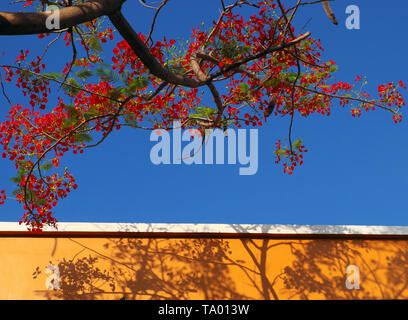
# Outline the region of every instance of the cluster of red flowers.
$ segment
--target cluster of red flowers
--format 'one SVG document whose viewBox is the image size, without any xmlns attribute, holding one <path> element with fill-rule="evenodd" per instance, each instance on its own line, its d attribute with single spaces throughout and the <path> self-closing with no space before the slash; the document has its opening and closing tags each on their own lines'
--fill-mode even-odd
<svg viewBox="0 0 408 320">
<path fill-rule="evenodd" d="M 102 44 L 114 39 L 113 30 L 108 27 L 104 30 L 93 22 L 86 23 L 87 33 L 79 39 L 72 39 L 68 31 L 65 35 L 65 44 L 69 45 L 74 41 L 81 43 L 85 53 L 83 57 L 65 65 L 59 81 L 66 80 L 64 86 L 69 103 L 60 96 L 56 107 L 47 110 L 48 100 L 55 77 L 40 74 L 46 69 L 41 57 L 35 57 L 33 61 L 28 61 L 29 51 L 21 51 L 16 60 L 16 65 L 4 68 L 6 82 L 15 82 L 30 106 L 18 105 L 12 107 L 6 120 L 0 124 L 0 144 L 3 148 L 2 157 L 14 162 L 18 175 L 15 179 L 17 189 L 15 193 L 17 201 L 23 204 L 25 211 L 22 222 L 34 230 L 41 230 L 44 225 L 53 225 L 57 222 L 51 210 L 77 186 L 73 177 L 66 169 L 58 174 L 60 159 L 67 152 L 82 153 L 90 140 L 90 134 L 101 137 L 100 142 L 114 129 L 120 129 L 124 124 L 138 128 L 146 123 L 153 123 L 150 129 L 171 128 L 173 121 L 178 120 L 186 127 L 203 129 L 189 117 L 193 114 L 209 118 L 220 127 L 262 126 L 267 117 L 299 114 L 306 117 L 313 114 L 330 115 L 334 100 L 338 100 L 341 106 L 353 104 L 352 115 L 359 117 L 362 109 L 367 111 L 380 107 L 392 112 L 394 122 L 401 122 L 400 108 L 406 104 L 398 88 L 406 88 L 402 82 L 385 84 L 378 87 L 378 98 L 374 99 L 364 92 L 354 92 L 354 88 L 362 77 L 357 77 L 354 84 L 333 81 L 333 73 L 338 69 L 333 61 L 322 62 L 320 57 L 323 50 L 319 41 L 308 37 L 293 46 L 267 53 L 265 48 L 277 48 L 281 45 L 295 40 L 293 27 L 288 30 L 285 23 L 280 23 L 274 12 L 276 5 L 273 0 L 265 0 L 258 3 L 259 10 L 247 19 L 231 10 L 224 12 L 222 19 L 214 23 L 210 32 L 194 28 L 191 39 L 182 45 L 173 40 L 157 41 L 150 46 L 150 53 L 163 65 L 173 72 L 191 78 L 196 78 L 191 62 L 194 53 L 201 52 L 199 67 L 204 75 L 216 75 L 214 86 L 225 88 L 218 94 L 213 94 L 215 108 L 203 107 L 203 95 L 198 89 L 168 84 L 151 74 L 125 41 L 118 42 L 113 50 L 111 65 L 108 70 L 100 54 Z M 284 172 L 292 175 L 296 166 L 303 165 L 303 154 L 308 151 L 299 139 L 282 147 L 280 139 L 276 144 L 276 163 L 282 163 Z M 7 198 L 5 191 L 0 191 L 0 205 Z M 141 41 L 147 42 L 146 37 L 139 33 Z M 72 75 L 73 67 L 80 70 Z M 26 1 L 25 6 L 31 5 L 33 1 Z M 79 78 L 84 84 L 79 84 L 75 77 Z"/>
<path fill-rule="evenodd" d="M 6 196 L 5 190 L 1 190 L 0 193 L 0 205 L 4 204 L 6 199 L 7 199 L 7 194 Z"/>
<path fill-rule="evenodd" d="M 301 140 L 297 140 L 291 151 L 290 147 L 282 148 L 281 144 L 281 140 L 277 140 L 279 141 L 275 143 L 276 149 L 275 151 L 276 159 L 275 163 L 279 163 L 283 158 L 287 159 L 286 162 L 283 162 L 283 172 L 292 175 L 296 166 L 300 166 L 303 165 L 303 154 L 309 151 L 301 144 Z"/>
</svg>

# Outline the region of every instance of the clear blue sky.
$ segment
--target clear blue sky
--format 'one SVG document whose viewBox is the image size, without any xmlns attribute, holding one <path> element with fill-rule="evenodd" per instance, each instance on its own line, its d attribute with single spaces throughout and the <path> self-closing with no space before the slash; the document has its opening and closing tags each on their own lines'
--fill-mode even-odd
<svg viewBox="0 0 408 320">
<path fill-rule="evenodd" d="M 98 222 L 230 223 L 408 225 L 408 165 L 407 119 L 397 126 L 392 122 L 390 114 L 380 111 L 366 113 L 359 119 L 352 118 L 349 111 L 336 105 L 330 117 L 314 116 L 308 119 L 295 118 L 293 137 L 303 139 L 309 150 L 305 157 L 305 164 L 291 176 L 282 173 L 282 166 L 274 163 L 274 144 L 278 139 L 287 137 L 289 118 L 273 118 L 259 133 L 259 165 L 257 174 L 253 176 L 238 175 L 239 165 L 168 165 L 154 166 L 149 157 L 152 144 L 148 132 L 124 129 L 113 133 L 102 146 L 88 151 L 82 156 L 66 155 L 61 166 L 68 166 L 76 178 L 80 187 L 56 207 L 56 217 L 61 221 Z M 378 84 L 401 79 L 408 84 L 408 61 L 407 57 L 408 3 L 403 0 L 388 2 L 378 0 L 361 1 L 337 0 L 332 6 L 339 21 L 339 26 L 332 25 L 319 5 L 301 9 L 295 24 L 301 27 L 312 17 L 305 30 L 310 30 L 315 38 L 320 38 L 325 49 L 325 55 L 338 63 L 337 80 L 351 81 L 359 74 L 367 75 L 369 92 L 374 93 Z M 165 33 L 168 38 L 189 38 L 192 27 L 218 18 L 218 0 L 171 0 L 168 6 L 161 12 L 153 38 L 159 41 Z M 123 12 L 135 29 L 145 33 L 149 30 L 152 12 L 141 7 L 137 0 L 127 0 Z M 7 54 L 2 63 L 15 56 L 20 49 L 35 46 L 40 51 L 47 42 L 41 42 L 41 48 L 35 36 L 1 38 L 2 48 Z M 357 3 L 361 11 L 361 30 L 348 30 L 345 26 L 346 6 Z M 10 199 L 0 210 L 0 221 L 18 221 L 23 213 L 22 208 Z M 11 191 L 13 187 L 9 179 L 15 175 L 11 162 L 0 159 L 0 187 Z M 60 45 L 49 57 L 49 65 L 59 66 L 58 60 L 69 61 L 71 50 Z M 8 106 L 4 98 L 0 96 L 0 116 L 4 119 Z M 19 101 L 18 92 L 9 87 L 8 92 L 15 103 Z M 13 9 L 6 3 L 0 5 L 0 10 L 7 11 Z"/>
</svg>

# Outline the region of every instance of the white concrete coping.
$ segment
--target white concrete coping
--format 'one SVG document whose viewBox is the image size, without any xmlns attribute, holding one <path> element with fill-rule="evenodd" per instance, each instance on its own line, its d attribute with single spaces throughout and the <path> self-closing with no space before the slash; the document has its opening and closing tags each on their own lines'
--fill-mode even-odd
<svg viewBox="0 0 408 320">
<path fill-rule="evenodd" d="M 408 226 L 375 226 L 353 225 L 293 225 L 271 224 L 200 224 L 178 223 L 99 223 L 59 222 L 57 230 L 47 227 L 44 231 L 58 232 L 89 233 L 140 233 L 175 233 L 224 234 L 243 234 L 254 235 L 259 234 L 282 235 L 398 235 L 408 235 Z M 0 222 L 0 232 L 3 233 L 23 232 L 27 230 L 26 226 L 20 225 L 16 222 Z"/>
</svg>

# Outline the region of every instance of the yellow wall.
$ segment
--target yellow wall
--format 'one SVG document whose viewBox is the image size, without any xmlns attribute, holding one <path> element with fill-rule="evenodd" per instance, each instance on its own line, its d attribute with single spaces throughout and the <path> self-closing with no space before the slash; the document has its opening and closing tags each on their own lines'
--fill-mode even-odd
<svg viewBox="0 0 408 320">
<path fill-rule="evenodd" d="M 127 299 L 408 299 L 408 240 L 365 240 L 323 239 L 313 240 L 283 239 L 167 238 L 147 238 L 9 237 L 0 237 L 0 299 L 119 299 L 123 297 Z M 51 281 L 56 275 L 46 273 L 46 266 L 56 266 L 60 274 L 58 280 Z M 358 266 L 359 275 L 346 272 L 348 266 Z M 354 288 L 347 288 L 347 280 Z M 50 286 L 55 288 L 47 289 L 47 278 Z"/>
</svg>

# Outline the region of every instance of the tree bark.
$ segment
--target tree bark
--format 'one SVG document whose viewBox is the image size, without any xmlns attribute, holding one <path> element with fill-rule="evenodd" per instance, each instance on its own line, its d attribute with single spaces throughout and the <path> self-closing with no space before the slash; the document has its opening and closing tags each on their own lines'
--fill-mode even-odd
<svg viewBox="0 0 408 320">
<path fill-rule="evenodd" d="M 63 8 L 59 10 L 59 18 L 60 30 L 66 29 L 102 16 L 111 14 L 121 9 L 122 4 L 127 0 L 92 0 L 74 6 Z M 0 35 L 19 35 L 40 34 L 55 31 L 57 30 L 49 30 L 46 25 L 47 18 L 53 13 L 51 12 L 37 12 L 33 13 L 11 12 L 0 12 Z"/>
</svg>

